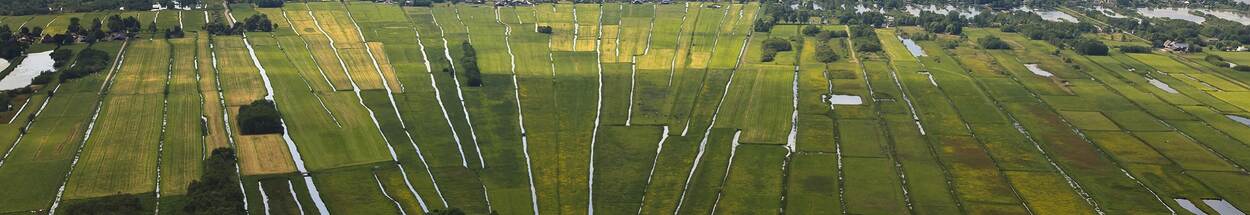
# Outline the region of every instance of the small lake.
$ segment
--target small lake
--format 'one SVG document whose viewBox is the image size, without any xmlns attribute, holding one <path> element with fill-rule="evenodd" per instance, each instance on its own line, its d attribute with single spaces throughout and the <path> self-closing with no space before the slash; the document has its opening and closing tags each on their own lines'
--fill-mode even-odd
<svg viewBox="0 0 1250 215">
<path fill-rule="evenodd" d="M 1250 126 L 1250 118 L 1242 117 L 1244 116 L 1234 115 L 1225 115 L 1226 117 L 1230 119 L 1238 122 L 1244 125 L 1249 126 Z"/>
<path fill-rule="evenodd" d="M 1217 212 L 1222 215 L 1246 215 L 1242 212 L 1225 200 L 1219 199 L 1205 199 L 1201 200 Z"/>
<path fill-rule="evenodd" d="M 927 56 L 924 51 L 914 40 L 898 36 L 898 37 L 903 43 L 911 54 L 916 57 L 918 57 Z"/>
<path fill-rule="evenodd" d="M 46 52 L 32 53 L 28 54 L 24 60 L 7 76 L 0 80 L 0 90 L 6 90 L 22 88 L 30 85 L 32 80 L 42 72 L 55 70 L 53 69 L 54 61 L 50 55 L 53 51 L 44 51 Z"/>
<path fill-rule="evenodd" d="M 1140 8 L 1136 11 L 1146 17 L 1157 18 L 1162 18 L 1177 19 L 1184 20 L 1197 23 L 1201 23 L 1205 21 L 1206 18 L 1190 14 L 1188 9 L 1178 8 Z"/>
<path fill-rule="evenodd" d="M 854 95 L 841 95 L 833 94 L 835 95 L 828 96 L 827 99 L 831 104 L 836 105 L 859 105 L 863 104 L 861 97 Z"/>
<path fill-rule="evenodd" d="M 1179 19 L 1197 23 L 1202 23 L 1206 20 L 1204 17 L 1196 15 L 1190 13 L 1190 11 L 1195 11 L 1244 24 L 1250 25 L 1250 16 L 1245 15 L 1234 12 L 1217 10 L 1184 8 L 1138 8 L 1137 12 L 1147 17 L 1160 18 Z"/>
<path fill-rule="evenodd" d="M 1175 94 L 1179 93 L 1179 92 L 1166 83 L 1163 82 L 1156 79 L 1150 78 L 1148 78 L 1148 82 L 1152 85 L 1156 87 L 1169 93 Z"/>
<path fill-rule="evenodd" d="M 1180 206 L 1189 212 L 1198 215 L 1207 215 L 1206 213 L 1202 211 L 1194 204 L 1189 200 L 1187 199 L 1177 198 L 1175 199 L 1174 199 Z"/>
<path fill-rule="evenodd" d="M 1040 68 L 1038 64 L 1026 64 L 1025 66 L 1027 67 L 1029 71 L 1036 75 L 1046 77 L 1052 77 L 1055 76 L 1051 73 L 1041 68 Z"/>
</svg>

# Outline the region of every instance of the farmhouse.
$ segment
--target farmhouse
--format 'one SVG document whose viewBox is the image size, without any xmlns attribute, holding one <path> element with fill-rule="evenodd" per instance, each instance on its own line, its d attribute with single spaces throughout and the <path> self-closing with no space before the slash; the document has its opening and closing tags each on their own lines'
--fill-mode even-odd
<svg viewBox="0 0 1250 215">
<path fill-rule="evenodd" d="M 1163 51 L 1178 52 L 1186 52 L 1190 51 L 1191 47 L 1190 44 L 1179 41 L 1175 41 L 1169 40 L 1164 43 Z"/>
</svg>

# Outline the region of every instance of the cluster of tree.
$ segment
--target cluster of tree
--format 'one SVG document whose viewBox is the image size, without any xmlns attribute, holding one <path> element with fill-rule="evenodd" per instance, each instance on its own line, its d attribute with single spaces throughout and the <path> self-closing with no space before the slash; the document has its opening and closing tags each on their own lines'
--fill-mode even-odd
<svg viewBox="0 0 1250 215">
<path fill-rule="evenodd" d="M 238 22 L 231 24 L 227 23 L 220 17 L 214 19 L 204 26 L 204 29 L 211 34 L 216 35 L 234 35 L 241 34 L 244 32 L 270 32 L 277 27 L 265 14 L 255 14 L 243 20 L 245 22 Z"/>
<path fill-rule="evenodd" d="M 71 67 L 62 71 L 60 77 L 59 75 L 60 80 L 64 81 L 81 77 L 105 70 L 110 64 L 111 59 L 109 53 L 107 52 L 91 48 L 87 48 L 79 52 L 75 64 Z"/>
<path fill-rule="evenodd" d="M 226 148 L 218 148 L 213 150 L 209 158 L 203 161 L 203 174 L 201 178 L 190 183 L 187 190 L 188 203 L 182 208 L 182 212 L 186 214 L 244 214 L 243 195 L 238 185 L 235 166 L 236 158 L 233 150 Z"/>
<path fill-rule="evenodd" d="M 181 26 L 175 26 L 169 29 L 166 29 L 165 34 L 165 38 L 181 38 L 185 37 L 185 33 L 182 28 Z"/>
<path fill-rule="evenodd" d="M 47 43 L 55 43 L 63 45 L 72 44 L 80 41 L 88 43 L 93 43 L 104 40 L 123 40 L 134 36 L 142 28 L 140 23 L 137 18 L 130 16 L 123 18 L 118 15 L 114 15 L 107 18 L 107 22 L 104 22 L 97 18 L 93 19 L 88 27 L 84 27 L 79 18 L 75 17 L 70 19 L 65 33 L 53 35 L 49 37 L 45 37 L 42 42 Z M 154 22 L 148 26 L 150 31 L 155 31 L 155 23 Z M 106 27 L 103 23 L 108 23 Z"/>
<path fill-rule="evenodd" d="M 1076 52 L 1085 55 L 1095 55 L 1104 56 L 1108 54 L 1109 50 L 1107 46 L 1102 42 L 1098 40 L 1092 39 L 1079 39 L 1074 41 L 1072 45 Z"/>
<path fill-rule="evenodd" d="M 791 51 L 792 47 L 790 41 L 782 38 L 773 37 L 768 39 L 764 40 L 762 49 L 761 62 L 770 62 L 775 60 L 775 56 L 777 52 L 786 51 Z"/>
<path fill-rule="evenodd" d="M 73 56 L 73 50 L 67 49 L 57 49 L 53 51 L 50 55 L 54 62 L 53 66 L 58 68 L 64 66 Z"/>
<path fill-rule="evenodd" d="M 836 37 L 839 38 L 847 36 L 845 31 L 825 30 L 815 25 L 808 25 L 803 28 L 802 33 L 807 36 L 815 37 L 818 41 L 820 43 L 815 51 L 815 56 L 818 61 L 825 63 L 830 63 L 836 61 L 840 58 L 833 50 L 834 49 L 827 44 L 829 40 Z"/>
<path fill-rule="evenodd" d="M 544 25 L 541 25 L 536 27 L 536 31 L 540 33 L 549 34 L 550 34 L 554 31 L 553 30 L 551 26 Z"/>
<path fill-rule="evenodd" d="M 938 14 L 934 12 L 926 11 L 921 11 L 919 16 L 911 16 L 907 14 L 896 19 L 895 24 L 902 26 L 918 26 L 922 27 L 928 31 L 934 33 L 943 33 L 955 35 L 962 34 L 962 30 L 965 26 L 967 22 L 958 12 L 952 11 L 945 15 Z"/>
<path fill-rule="evenodd" d="M 875 30 L 871 25 L 855 25 L 849 27 L 850 35 L 853 37 L 854 47 L 856 51 L 865 52 L 877 52 L 882 50 L 880 42 L 876 35 Z"/>
<path fill-rule="evenodd" d="M 466 78 L 468 79 L 467 84 L 472 87 L 478 87 L 482 85 L 482 80 L 480 72 L 476 58 L 476 51 L 474 47 L 468 42 L 466 41 L 461 44 L 463 51 L 463 56 L 460 60 L 461 70 L 463 70 Z"/>
<path fill-rule="evenodd" d="M 1003 41 L 999 38 L 994 36 L 988 36 L 977 39 L 977 44 L 984 49 L 1011 49 L 1010 45 Z"/>
<path fill-rule="evenodd" d="M 1121 52 L 1126 53 L 1150 53 L 1152 49 L 1151 47 L 1134 45 L 1125 45 L 1123 46 L 1119 46 L 1118 48 Z"/>
<path fill-rule="evenodd" d="M 972 18 L 971 23 L 978 27 L 998 27 L 1004 32 L 1016 32 L 1032 39 L 1046 41 L 1058 47 L 1072 47 L 1079 53 L 1090 55 L 1106 55 L 1107 51 L 1106 45 L 1099 41 L 1082 37 L 1082 34 L 1095 32 L 1099 30 L 1092 25 L 1087 23 L 1054 22 L 1046 20 L 1034 13 L 1023 11 L 1014 11 L 1009 13 L 981 14 Z"/>
<path fill-rule="evenodd" d="M 401 3 L 401 6 L 407 6 L 424 7 L 428 7 L 432 5 L 434 3 L 430 0 L 409 0 Z"/>
<path fill-rule="evenodd" d="M 278 8 L 283 6 L 285 2 L 285 0 L 255 0 L 254 2 L 258 7 L 265 8 Z"/>
<path fill-rule="evenodd" d="M 168 7 L 173 7 L 173 0 L 0 0 L 0 15 L 11 16 L 38 14 L 45 14 L 55 12 L 82 12 L 108 10 L 119 10 L 117 9 L 140 11 L 146 11 L 152 9 L 154 4 L 159 4 Z M 201 2 L 198 0 L 178 0 L 180 5 L 196 5 Z"/>
<path fill-rule="evenodd" d="M 887 21 L 886 16 L 880 12 L 870 11 L 859 13 L 853 10 L 840 10 L 835 16 L 840 24 L 849 25 L 864 25 L 874 27 L 881 27 L 885 25 Z"/>
<path fill-rule="evenodd" d="M 241 132 L 246 135 L 283 133 L 283 128 L 282 117 L 272 100 L 260 99 L 240 107 L 238 116 L 238 120 Z"/>
<path fill-rule="evenodd" d="M 106 23 L 110 33 L 129 33 L 138 32 L 142 29 L 141 24 L 135 16 L 130 16 L 123 18 L 118 15 L 113 15 L 108 18 Z"/>
<path fill-rule="evenodd" d="M 17 0 L 0 0 L 0 15 L 9 16 L 15 16 L 37 14 L 45 14 L 50 12 L 47 2 L 43 1 Z"/>
<path fill-rule="evenodd" d="M 1213 46 L 1219 48 L 1234 48 L 1243 45 L 1250 45 L 1250 26 L 1210 15 L 1204 15 L 1206 21 L 1201 24 L 1177 19 L 1143 19 L 1129 18 L 1099 17 L 1114 28 L 1129 32 L 1150 41 L 1154 47 L 1162 47 L 1166 41 L 1182 42 L 1195 46 Z M 1207 40 L 1203 38 L 1213 39 L 1215 40 Z"/>
<path fill-rule="evenodd" d="M 272 32 L 273 29 L 277 27 L 265 14 L 261 14 L 257 13 L 245 19 L 243 23 L 243 27 L 246 31 L 253 32 Z"/>
<path fill-rule="evenodd" d="M 33 29 L 26 27 L 22 27 L 18 32 L 14 32 L 6 25 L 0 25 L 0 58 L 11 60 L 22 55 L 29 46 L 32 40 L 42 33 L 42 27 L 36 27 Z"/>
</svg>

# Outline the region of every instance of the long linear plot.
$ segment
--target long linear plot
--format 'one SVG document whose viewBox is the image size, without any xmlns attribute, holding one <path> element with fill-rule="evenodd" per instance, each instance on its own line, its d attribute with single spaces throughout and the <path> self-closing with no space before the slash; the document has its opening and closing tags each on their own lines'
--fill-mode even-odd
<svg viewBox="0 0 1250 215">
<path fill-rule="evenodd" d="M 437 124 L 427 123 L 414 123 L 413 127 L 433 128 L 425 131 L 427 135 L 419 135 L 418 139 L 427 138 L 432 141 L 417 142 L 433 152 L 429 153 L 430 169 L 437 178 L 448 179 L 439 181 L 448 205 L 456 205 L 467 211 L 488 211 L 484 187 L 476 174 L 470 167 L 469 160 L 478 161 L 475 147 L 477 142 L 465 120 L 465 110 L 458 99 L 457 90 L 453 79 L 447 76 L 453 68 L 451 51 L 459 49 L 446 46 L 450 44 L 444 29 L 442 22 L 446 18 L 436 18 L 431 8 L 413 8 L 406 10 L 409 21 L 414 23 L 418 36 L 418 44 L 422 51 L 422 58 L 428 68 L 425 75 L 400 76 L 402 80 L 418 80 L 408 81 L 410 91 L 406 95 L 406 102 L 401 103 L 401 109 L 408 113 L 406 116 L 440 120 L 446 122 Z M 439 108 L 441 113 L 430 111 L 415 111 L 417 105 L 428 105 L 426 109 Z M 429 91 L 419 90 L 426 87 Z M 428 83 L 428 86 L 416 87 Z"/>
<path fill-rule="evenodd" d="M 114 81 L 94 126 L 93 134 L 87 141 L 78 165 L 74 168 L 74 172 L 67 185 L 65 199 L 76 199 L 97 197 L 119 193 L 143 193 L 152 191 L 155 186 L 157 147 L 161 133 L 163 98 L 163 92 L 169 67 L 171 50 L 165 41 L 145 40 L 131 42 L 130 49 L 123 64 L 113 77 Z"/>
</svg>

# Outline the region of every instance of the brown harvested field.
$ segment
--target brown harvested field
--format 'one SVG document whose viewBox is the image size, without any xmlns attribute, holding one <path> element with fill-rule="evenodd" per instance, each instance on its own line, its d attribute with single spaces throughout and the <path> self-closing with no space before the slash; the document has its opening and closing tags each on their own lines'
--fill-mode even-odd
<svg viewBox="0 0 1250 215">
<path fill-rule="evenodd" d="M 395 67 L 391 64 L 390 59 L 386 56 L 383 43 L 375 42 L 368 42 L 367 45 L 373 54 L 378 64 L 380 71 L 388 83 L 392 92 L 395 93 L 403 93 L 400 83 L 396 75 Z"/>
</svg>

